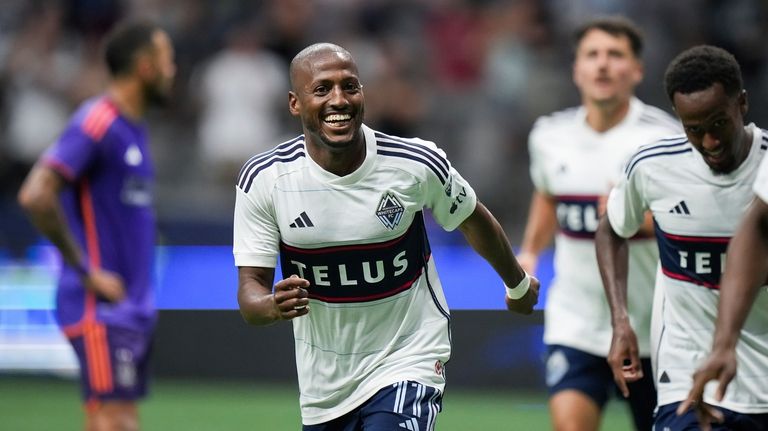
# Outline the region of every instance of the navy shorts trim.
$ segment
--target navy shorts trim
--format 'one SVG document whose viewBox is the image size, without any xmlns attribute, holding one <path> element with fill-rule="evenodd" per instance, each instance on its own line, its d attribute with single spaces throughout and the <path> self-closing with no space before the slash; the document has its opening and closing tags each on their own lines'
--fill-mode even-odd
<svg viewBox="0 0 768 431">
<path fill-rule="evenodd" d="M 711 423 L 711 429 L 714 431 L 768 431 L 768 413 L 754 414 L 739 413 L 731 410 L 720 407 L 715 407 L 723 413 L 724 421 L 722 424 Z M 700 428 L 694 409 L 690 409 L 681 416 L 677 416 L 676 411 L 681 402 L 676 402 L 660 406 L 657 412 L 654 424 L 654 430 L 665 431 L 699 430 Z"/>
<path fill-rule="evenodd" d="M 442 394 L 438 389 L 412 381 L 402 381 L 383 388 L 361 406 L 343 416 L 325 423 L 313 425 L 303 425 L 303 431 L 388 431 L 397 430 L 420 431 L 434 431 L 437 414 L 442 410 Z"/>
<path fill-rule="evenodd" d="M 617 385 L 614 381 L 611 369 L 605 357 L 598 356 L 570 347 L 559 345 L 547 345 L 546 372 L 546 383 L 550 397 L 563 390 L 576 390 L 583 393 L 594 401 L 601 411 L 611 396 L 624 400 Z M 657 395 L 653 380 L 653 375 L 650 359 L 645 358 L 641 360 L 644 376 L 641 380 L 628 384 L 630 395 L 627 401 L 632 412 L 633 419 L 637 429 L 650 429 L 653 422 L 653 413 L 656 405 Z"/>
</svg>

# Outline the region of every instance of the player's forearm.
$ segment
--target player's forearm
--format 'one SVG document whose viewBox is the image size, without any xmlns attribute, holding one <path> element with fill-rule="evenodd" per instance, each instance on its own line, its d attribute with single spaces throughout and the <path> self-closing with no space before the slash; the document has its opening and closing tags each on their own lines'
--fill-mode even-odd
<svg viewBox="0 0 768 431">
<path fill-rule="evenodd" d="M 253 325 L 259 326 L 268 325 L 280 320 L 280 313 L 276 306 L 273 292 L 271 286 L 274 276 L 274 268 L 248 267 L 238 267 L 238 301 L 240 312 L 245 321 Z"/>
<path fill-rule="evenodd" d="M 253 289 L 241 289 L 238 298 L 239 309 L 242 317 L 247 323 L 257 326 L 264 326 L 272 324 L 280 318 L 275 306 L 273 294 L 255 293 Z"/>
<path fill-rule="evenodd" d="M 501 226 L 484 205 L 478 202 L 475 210 L 463 224 L 459 227 L 470 246 L 493 267 L 507 286 L 517 286 L 525 278 L 525 273 L 518 263 L 508 239 Z"/>
<path fill-rule="evenodd" d="M 748 211 L 739 228 L 728 247 L 726 269 L 721 281 L 720 297 L 713 348 L 733 348 L 738 340 L 738 336 L 755 299 L 761 287 L 766 284 L 766 278 L 768 274 L 768 205 L 758 198 Z"/>
<path fill-rule="evenodd" d="M 531 200 L 527 222 L 520 251 L 521 254 L 529 254 L 536 257 L 550 244 L 557 230 L 556 204 L 553 198 L 539 192 L 534 192 Z"/>
<path fill-rule="evenodd" d="M 596 253 L 599 268 L 611 313 L 613 326 L 628 323 L 627 296 L 628 250 L 628 241 L 615 233 L 610 225 L 607 216 L 602 216 L 595 235 Z"/>
<path fill-rule="evenodd" d="M 21 207 L 25 210 L 34 226 L 58 248 L 64 261 L 73 266 L 84 265 L 83 253 L 67 225 L 64 214 L 59 203 L 57 190 L 52 186 L 47 184 L 46 176 L 55 174 L 41 172 L 39 168 L 33 168 L 33 171 L 23 185 L 19 192 L 18 201 Z"/>
</svg>

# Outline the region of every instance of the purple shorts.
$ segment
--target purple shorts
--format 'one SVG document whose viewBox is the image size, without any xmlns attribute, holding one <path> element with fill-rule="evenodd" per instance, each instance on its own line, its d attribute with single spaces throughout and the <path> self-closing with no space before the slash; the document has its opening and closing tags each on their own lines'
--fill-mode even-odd
<svg viewBox="0 0 768 431">
<path fill-rule="evenodd" d="M 148 368 L 153 335 L 152 331 L 142 332 L 93 322 L 83 325 L 78 334 L 69 338 L 78 358 L 80 366 L 82 397 L 88 403 L 113 400 L 136 400 L 145 396 L 147 392 Z"/>
</svg>

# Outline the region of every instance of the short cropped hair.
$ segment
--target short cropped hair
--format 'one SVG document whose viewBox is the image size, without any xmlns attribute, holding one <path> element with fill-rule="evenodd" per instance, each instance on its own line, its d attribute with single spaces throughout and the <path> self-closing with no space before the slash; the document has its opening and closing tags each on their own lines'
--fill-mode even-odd
<svg viewBox="0 0 768 431">
<path fill-rule="evenodd" d="M 600 30 L 617 37 L 622 36 L 626 36 L 630 42 L 630 46 L 635 57 L 640 58 L 642 54 L 644 39 L 643 34 L 639 27 L 631 20 L 622 16 L 607 16 L 594 19 L 587 22 L 578 27 L 574 33 L 573 39 L 574 41 L 574 52 L 582 40 L 589 31 L 594 30 Z"/>
<path fill-rule="evenodd" d="M 135 58 L 138 53 L 153 46 L 153 35 L 160 28 L 150 22 L 131 22 L 122 24 L 115 28 L 106 38 L 104 48 L 104 56 L 110 75 L 114 77 L 124 76 L 133 71 Z"/>
<path fill-rule="evenodd" d="M 720 83 L 728 96 L 732 97 L 740 94 L 743 89 L 743 81 L 740 67 L 734 56 L 724 49 L 709 45 L 699 45 L 684 51 L 673 59 L 666 70 L 664 79 L 665 89 L 671 102 L 675 93 L 688 94 L 707 89 L 716 83 Z"/>
</svg>

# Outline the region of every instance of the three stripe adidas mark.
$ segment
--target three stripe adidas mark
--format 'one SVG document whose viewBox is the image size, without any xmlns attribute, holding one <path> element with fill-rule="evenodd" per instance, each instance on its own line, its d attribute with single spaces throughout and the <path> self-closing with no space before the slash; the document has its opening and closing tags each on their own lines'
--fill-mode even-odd
<svg viewBox="0 0 768 431">
<path fill-rule="evenodd" d="M 690 215 L 690 212 L 684 200 L 682 201 L 681 201 L 671 209 L 670 209 L 669 213 L 682 214 L 686 215 Z"/>
<path fill-rule="evenodd" d="M 294 222 L 289 225 L 290 228 L 295 228 L 314 227 L 314 225 L 306 213 L 307 212 L 302 212 L 299 217 L 296 218 Z"/>
</svg>

